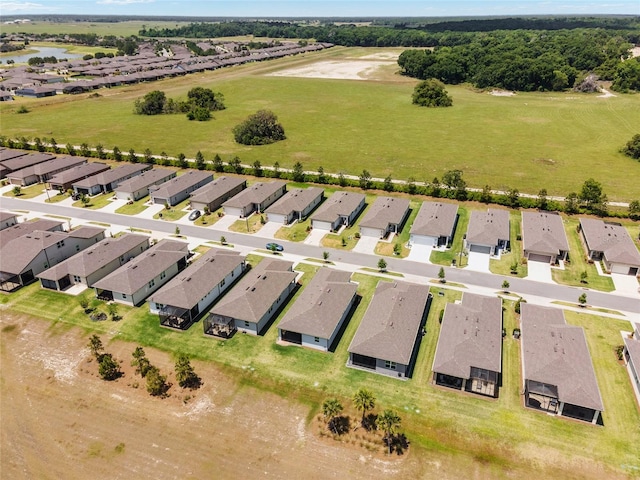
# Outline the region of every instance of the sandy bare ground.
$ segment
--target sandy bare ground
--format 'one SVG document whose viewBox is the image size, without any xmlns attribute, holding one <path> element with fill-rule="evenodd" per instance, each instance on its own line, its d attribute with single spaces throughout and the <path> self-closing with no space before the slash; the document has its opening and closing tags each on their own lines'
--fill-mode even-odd
<svg viewBox="0 0 640 480">
<path fill-rule="evenodd" d="M 365 80 L 374 79 L 379 69 L 395 62 L 394 54 L 390 52 L 388 60 L 357 60 L 335 61 L 324 61 L 316 62 L 311 64 L 270 73 L 267 75 L 274 76 L 309 78 L 339 79 L 356 80 Z M 380 58 L 385 56 L 381 54 L 369 55 L 368 57 Z"/>
<path fill-rule="evenodd" d="M 3 310 L 0 325 L 2 329 L 1 412 L 1 479 L 65 479 L 284 478 L 416 478 L 423 467 L 410 455 L 390 458 L 355 447 L 345 447 L 332 440 L 313 435 L 307 421 L 309 408 L 249 387 L 241 388 L 212 365 L 194 364 L 205 385 L 196 392 L 183 391 L 174 384 L 171 397 L 163 399 L 150 398 L 141 382 L 137 389 L 132 385 L 139 380 L 128 363 L 135 345 L 103 339 L 107 351 L 122 361 L 126 376 L 112 383 L 100 380 L 86 345 L 89 338 L 78 329 L 64 330 L 49 326 L 48 322 L 12 315 Z M 163 353 L 146 350 L 148 358 L 166 374 L 173 371 L 171 359 Z"/>
<path fill-rule="evenodd" d="M 632 57 L 640 57 L 640 47 L 633 47 L 630 52 Z"/>
</svg>

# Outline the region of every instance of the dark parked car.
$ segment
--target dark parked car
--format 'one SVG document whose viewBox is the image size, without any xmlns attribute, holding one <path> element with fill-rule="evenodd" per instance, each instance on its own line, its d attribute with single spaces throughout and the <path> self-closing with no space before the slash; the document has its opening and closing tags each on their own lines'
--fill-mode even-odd
<svg viewBox="0 0 640 480">
<path fill-rule="evenodd" d="M 266 243 L 266 249 L 272 251 L 282 252 L 284 249 L 282 245 L 275 243 L 270 242 L 272 243 Z"/>
<path fill-rule="evenodd" d="M 188 219 L 191 221 L 194 221 L 200 217 L 201 213 L 199 210 L 195 210 L 189 215 Z"/>
</svg>

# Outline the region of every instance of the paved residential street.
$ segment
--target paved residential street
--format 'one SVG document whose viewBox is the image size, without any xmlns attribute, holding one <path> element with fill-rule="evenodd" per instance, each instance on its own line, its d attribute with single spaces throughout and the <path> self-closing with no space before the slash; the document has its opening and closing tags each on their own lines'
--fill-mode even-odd
<svg viewBox="0 0 640 480">
<path fill-rule="evenodd" d="M 447 281 L 497 292 L 501 290 L 501 285 L 504 279 L 509 279 L 511 292 L 559 301 L 576 303 L 579 296 L 586 291 L 589 305 L 626 312 L 630 320 L 640 321 L 640 293 L 627 291 L 608 293 L 574 287 L 503 276 L 457 268 L 445 267 Z M 2 196 L 1 203 L 2 209 L 26 210 L 70 217 L 85 221 L 91 221 L 151 230 L 171 235 L 175 232 L 175 224 L 171 222 L 105 212 L 98 210 L 83 209 L 57 204 L 50 204 L 29 200 L 20 200 Z M 227 241 L 243 252 L 253 249 L 264 249 L 264 237 L 234 233 L 216 228 L 219 224 L 206 228 L 185 224 L 180 227 L 182 235 L 198 239 L 218 241 L 221 235 L 225 236 Z M 388 271 L 405 274 L 408 280 L 410 276 L 432 279 L 436 279 L 441 266 L 397 258 L 386 258 Z M 362 267 L 376 268 L 379 257 L 358 252 L 329 249 L 331 254 L 331 260 L 337 264 L 343 264 L 354 271 Z M 281 241 L 285 249 L 285 258 L 289 255 L 305 258 L 322 258 L 322 253 L 326 248 L 303 243 Z"/>
</svg>

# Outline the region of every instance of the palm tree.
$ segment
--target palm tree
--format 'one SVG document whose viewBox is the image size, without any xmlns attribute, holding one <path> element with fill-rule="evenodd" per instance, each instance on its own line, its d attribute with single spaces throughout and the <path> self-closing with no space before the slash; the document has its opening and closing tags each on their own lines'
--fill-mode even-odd
<svg viewBox="0 0 640 480">
<path fill-rule="evenodd" d="M 374 408 L 375 406 L 375 397 L 372 392 L 364 388 L 361 388 L 354 394 L 353 399 L 354 404 L 357 410 L 362 410 L 362 418 L 361 423 L 364 427 L 365 423 L 366 412 Z"/>
<path fill-rule="evenodd" d="M 401 422 L 401 418 L 399 416 L 395 411 L 386 409 L 382 414 L 377 416 L 376 422 L 377 426 L 382 429 L 385 433 L 385 440 L 389 449 L 389 454 L 391 454 L 392 442 L 393 435 L 395 434 Z"/>
<path fill-rule="evenodd" d="M 343 407 L 337 398 L 328 399 L 324 402 L 322 407 L 323 413 L 325 419 L 328 423 L 329 428 L 336 434 L 338 433 L 335 423 L 336 417 L 343 411 Z"/>
</svg>

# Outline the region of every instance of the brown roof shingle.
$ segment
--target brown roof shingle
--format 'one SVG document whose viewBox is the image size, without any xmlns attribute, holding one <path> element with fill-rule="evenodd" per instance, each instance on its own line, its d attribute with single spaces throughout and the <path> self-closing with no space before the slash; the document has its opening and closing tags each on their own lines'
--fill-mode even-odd
<svg viewBox="0 0 640 480">
<path fill-rule="evenodd" d="M 594 251 L 604 252 L 603 253 L 607 261 L 617 263 L 640 266 L 640 254 L 629 234 L 625 228 L 618 224 L 608 223 L 598 219 L 584 218 L 580 218 L 580 225 L 589 248 Z"/>
<path fill-rule="evenodd" d="M 492 245 L 497 245 L 500 240 L 509 240 L 509 214 L 508 210 L 490 209 L 485 212 L 481 211 L 472 211 L 469 222 L 466 239 L 469 244 Z"/>
<path fill-rule="evenodd" d="M 389 225 L 399 225 L 405 217 L 409 208 L 410 203 L 408 199 L 389 197 L 378 197 L 369 209 L 364 217 L 359 224 L 360 227 L 371 228 L 386 230 Z"/>
<path fill-rule="evenodd" d="M 557 255 L 562 251 L 568 251 L 569 247 L 561 216 L 554 212 L 532 212 L 522 211 L 522 231 L 523 247 L 525 251 L 530 251 L 542 253 L 546 253 L 550 255 Z"/>
<path fill-rule="evenodd" d="M 413 223 L 410 233 L 413 235 L 421 235 L 437 237 L 446 237 L 451 235 L 457 217 L 458 205 L 452 203 L 430 202 L 424 202 L 421 207 Z"/>
</svg>

